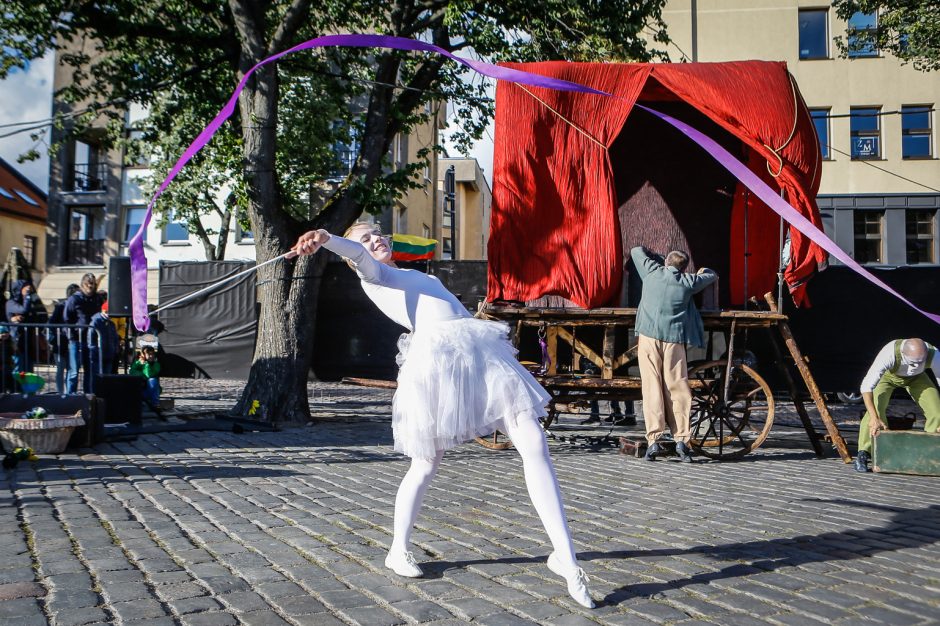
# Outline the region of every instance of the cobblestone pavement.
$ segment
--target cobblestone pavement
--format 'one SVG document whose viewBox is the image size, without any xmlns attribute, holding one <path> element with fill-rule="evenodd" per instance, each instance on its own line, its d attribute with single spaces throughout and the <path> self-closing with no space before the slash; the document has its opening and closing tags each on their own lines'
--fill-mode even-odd
<svg viewBox="0 0 940 626">
<path fill-rule="evenodd" d="M 310 389 L 316 411 L 327 419 L 315 426 L 277 432 L 174 432 L 151 434 L 29 463 L 0 474 L 0 520 L 6 532 L 0 544 L 0 625 L 115 623 L 207 625 L 343 624 L 595 624 L 940 624 L 940 479 L 856 473 L 836 458 L 816 460 L 799 429 L 777 428 L 765 447 L 737 462 L 649 463 L 620 455 L 614 447 L 551 442 L 575 543 L 600 607 L 588 612 L 568 598 L 564 585 L 546 568 L 547 540 L 527 498 L 517 454 L 468 444 L 449 453 L 428 495 L 414 537 L 416 554 L 428 575 L 419 581 L 397 577 L 381 564 L 389 544 L 394 493 L 408 463 L 392 451 L 387 392 L 318 384 Z M 238 390 L 231 382 L 187 383 L 167 387 L 181 408 L 222 407 Z M 858 418 L 856 408 L 838 413 L 844 426 Z"/>
</svg>

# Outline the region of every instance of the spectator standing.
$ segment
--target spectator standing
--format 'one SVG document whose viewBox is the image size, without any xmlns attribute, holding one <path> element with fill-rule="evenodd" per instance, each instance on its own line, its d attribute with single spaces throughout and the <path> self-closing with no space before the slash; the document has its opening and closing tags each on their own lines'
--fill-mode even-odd
<svg viewBox="0 0 940 626">
<path fill-rule="evenodd" d="M 105 375 L 116 373 L 116 359 L 118 355 L 120 340 L 115 325 L 108 315 L 108 304 L 106 300 L 102 305 L 101 310 L 90 318 L 90 326 L 97 332 L 88 334 L 88 345 L 90 370 L 92 381 L 91 391 L 95 391 L 94 378 L 100 374 Z"/>
<path fill-rule="evenodd" d="M 39 298 L 35 293 L 35 289 L 31 279 L 19 279 L 13 283 L 10 300 L 6 304 L 6 319 L 11 325 L 11 336 L 16 347 L 13 357 L 14 365 L 13 369 L 14 373 L 31 371 L 33 363 L 36 357 L 36 328 L 18 328 L 16 324 L 30 324 L 43 323 L 47 321 L 48 316 Z"/>
<path fill-rule="evenodd" d="M 63 328 L 47 328 L 47 341 L 56 366 L 56 378 L 57 392 L 61 395 L 66 394 L 65 377 L 69 370 L 68 334 Z M 49 320 L 49 324 L 65 324 L 64 312 L 66 300 L 79 290 L 79 284 L 72 283 L 67 287 L 65 299 L 56 301 Z"/>
<path fill-rule="evenodd" d="M 65 322 L 71 325 L 88 326 L 93 316 L 100 311 L 102 302 L 97 292 L 97 280 L 94 274 L 86 273 L 81 279 L 79 291 L 70 296 L 66 302 L 64 309 Z M 91 390 L 92 380 L 92 373 L 90 365 L 90 353 L 87 348 L 89 340 L 97 340 L 88 338 L 89 332 L 84 328 L 70 329 L 68 350 L 69 358 L 69 369 L 67 379 L 67 394 L 78 393 L 78 376 L 80 368 L 84 373 L 83 382 L 83 391 L 88 394 Z"/>
<path fill-rule="evenodd" d="M 0 390 L 4 393 L 11 393 L 15 392 L 13 377 L 13 360 L 15 349 L 15 345 L 11 336 L 9 327 L 6 325 L 0 325 L 0 371 Z"/>
</svg>

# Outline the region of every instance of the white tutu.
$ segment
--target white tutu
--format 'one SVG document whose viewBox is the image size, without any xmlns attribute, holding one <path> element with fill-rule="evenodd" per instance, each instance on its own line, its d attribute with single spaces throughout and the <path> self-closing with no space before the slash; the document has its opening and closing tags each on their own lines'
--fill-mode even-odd
<svg viewBox="0 0 940 626">
<path fill-rule="evenodd" d="M 403 335 L 399 341 L 399 363 L 398 387 L 393 400 L 393 429 L 395 450 L 413 458 L 432 459 L 437 451 L 449 449 L 473 438 L 492 433 L 498 420 L 536 419 L 547 414 L 546 407 L 551 397 L 516 359 L 516 350 L 508 340 L 508 326 L 502 323 L 471 318 L 453 320 L 422 325 L 416 332 Z"/>
</svg>

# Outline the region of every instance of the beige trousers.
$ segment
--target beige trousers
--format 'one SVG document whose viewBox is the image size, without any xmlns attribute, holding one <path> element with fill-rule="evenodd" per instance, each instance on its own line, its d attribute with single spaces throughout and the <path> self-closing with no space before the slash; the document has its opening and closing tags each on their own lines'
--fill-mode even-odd
<svg viewBox="0 0 940 626">
<path fill-rule="evenodd" d="M 638 355 L 642 386 L 643 412 L 647 440 L 650 445 L 662 436 L 668 427 L 676 441 L 688 442 L 691 436 L 690 431 L 691 392 L 688 380 L 686 349 L 684 344 L 666 342 L 639 335 L 638 340 Z"/>
</svg>

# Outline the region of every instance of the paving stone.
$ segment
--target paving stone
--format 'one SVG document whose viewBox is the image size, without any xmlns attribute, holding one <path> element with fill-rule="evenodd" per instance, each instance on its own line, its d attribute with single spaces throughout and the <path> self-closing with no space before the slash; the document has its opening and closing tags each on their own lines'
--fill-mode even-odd
<svg viewBox="0 0 940 626">
<path fill-rule="evenodd" d="M 200 613 L 210 611 L 214 611 L 223 608 L 220 602 L 214 598 L 202 596 L 204 597 L 191 597 L 168 601 L 169 605 L 176 614 L 183 615 L 193 613 Z"/>
<path fill-rule="evenodd" d="M 240 614 L 238 618 L 241 622 L 247 626 L 289 626 L 290 623 L 281 618 L 278 614 L 273 611 L 257 611 Z M 343 622 L 337 622 L 341 624 Z"/>
<path fill-rule="evenodd" d="M 372 606 L 360 608 L 344 609 L 342 613 L 343 617 L 361 626 L 396 626 L 407 622 L 398 617 L 381 608 Z"/>
<path fill-rule="evenodd" d="M 180 622 L 186 626 L 236 626 L 240 621 L 234 616 L 228 613 L 220 612 L 211 612 L 180 616 Z"/>
<path fill-rule="evenodd" d="M 10 619 L 23 617 L 28 618 L 37 615 L 42 615 L 42 611 L 38 602 L 32 598 L 19 598 L 0 602 L 0 620 Z"/>
<path fill-rule="evenodd" d="M 487 626 L 517 626 L 528 625 L 532 623 L 530 620 L 517 616 L 507 612 L 500 612 L 478 618 L 475 622 Z"/>
<path fill-rule="evenodd" d="M 98 594 L 92 591 L 70 588 L 68 589 L 54 589 L 46 598 L 46 603 L 52 611 L 56 612 L 64 610 L 74 609 L 97 606 L 100 602 L 100 598 Z"/>
<path fill-rule="evenodd" d="M 407 601 L 394 603 L 391 606 L 395 611 L 403 614 L 410 619 L 419 622 L 423 622 L 440 619 L 445 619 L 453 617 L 452 613 L 432 602 L 421 600 L 416 601 Z"/>
<path fill-rule="evenodd" d="M 328 610 L 321 602 L 314 598 L 307 595 L 300 596 L 280 598 L 269 601 L 283 613 L 289 616 L 303 615 L 305 614 L 325 612 Z"/>
<path fill-rule="evenodd" d="M 66 610 L 55 613 L 52 622 L 57 626 L 81 626 L 101 622 L 108 622 L 109 616 L 103 608 L 93 607 Z"/>
<path fill-rule="evenodd" d="M 11 583 L 0 585 L 0 601 L 4 601 L 28 597 L 43 597 L 46 593 L 45 588 L 40 584 L 33 582 L 21 582 L 19 583 Z"/>
<path fill-rule="evenodd" d="M 101 595 L 110 603 L 121 602 L 144 599 L 152 599 L 153 595 L 147 585 L 141 582 L 128 582 L 103 585 Z"/>
<path fill-rule="evenodd" d="M 166 617 L 169 613 L 155 600 L 144 599 L 132 601 L 114 603 L 109 605 L 111 609 L 121 620 L 126 621 L 141 619 Z"/>
<path fill-rule="evenodd" d="M 0 569 L 0 584 L 25 583 L 32 582 L 35 577 L 35 573 L 31 567 L 27 565 L 26 566 Z"/>
</svg>

